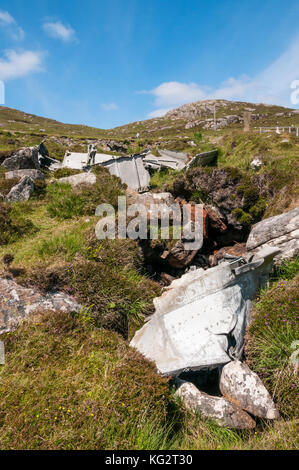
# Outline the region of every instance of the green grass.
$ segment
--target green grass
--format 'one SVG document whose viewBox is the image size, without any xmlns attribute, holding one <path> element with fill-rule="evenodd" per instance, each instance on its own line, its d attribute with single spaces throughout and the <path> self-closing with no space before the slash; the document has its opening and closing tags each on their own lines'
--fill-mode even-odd
<svg viewBox="0 0 299 470">
<path fill-rule="evenodd" d="M 47 259 L 54 256 L 63 256 L 68 261 L 74 258 L 76 254 L 83 252 L 85 244 L 84 239 L 81 232 L 80 234 L 77 230 L 73 232 L 51 237 L 50 239 L 45 239 L 37 246 L 37 250 L 38 254 L 41 259 Z"/>
<path fill-rule="evenodd" d="M 272 425 L 263 422 L 253 431 L 240 431 L 222 428 L 196 414 L 184 411 L 173 397 L 166 380 L 156 374 L 154 365 L 147 361 L 116 333 L 92 328 L 89 322 L 83 321 L 82 315 L 71 315 L 60 312 L 44 312 L 28 319 L 16 331 L 3 335 L 6 352 L 6 365 L 0 367 L 0 449 L 70 450 L 75 449 L 151 450 L 248 449 L 298 449 L 296 421 L 287 422 L 282 420 Z"/>
<path fill-rule="evenodd" d="M 47 206 L 47 211 L 51 217 L 56 217 L 60 219 L 69 219 L 83 215 L 84 209 L 84 201 L 73 189 L 70 184 L 66 183 L 54 183 L 49 185 L 47 189 L 47 194 L 50 201 Z"/>
<path fill-rule="evenodd" d="M 164 433 L 169 395 L 167 382 L 155 374 L 153 366 L 146 361 L 123 341 L 121 337 L 110 332 L 92 330 L 84 326 L 79 320 L 64 313 L 46 312 L 25 325 L 14 333 L 4 336 L 6 351 L 6 365 L 0 368 L 0 449 L 159 449 L 168 436 Z"/>
<path fill-rule="evenodd" d="M 13 206 L 7 203 L 0 202 L 0 245 L 8 245 L 9 243 L 13 243 L 25 235 L 32 235 L 37 229 L 31 221 L 18 214 L 17 213 Z"/>
<path fill-rule="evenodd" d="M 297 268 L 297 274 L 291 280 L 283 279 L 277 280 L 270 289 L 264 291 L 255 306 L 253 314 L 253 321 L 248 332 L 246 351 L 247 361 L 253 370 L 259 374 L 277 403 L 283 416 L 289 419 L 299 418 L 298 411 L 299 407 L 298 394 L 299 384 L 295 366 L 291 359 L 298 348 L 299 334 L 298 328 L 299 310 L 298 298 L 299 276 Z M 294 262 L 292 267 L 287 271 L 288 275 L 292 272 L 291 277 L 294 273 Z M 286 272 L 285 268 L 282 273 Z"/>
<path fill-rule="evenodd" d="M 98 167 L 94 170 L 97 179 L 96 183 L 92 185 L 81 184 L 74 188 L 68 183 L 58 181 L 48 185 L 47 190 L 47 209 L 50 216 L 63 220 L 86 215 L 94 215 L 97 206 L 103 203 L 110 203 L 113 207 L 117 208 L 118 201 L 118 197 L 125 194 L 125 190 L 126 186 L 122 184 L 118 178 L 109 174 L 108 170 L 102 167 Z"/>
<path fill-rule="evenodd" d="M 279 407 L 283 419 L 273 424 L 260 422 L 254 432 L 223 429 L 193 413 L 186 412 L 173 397 L 166 381 L 157 375 L 153 366 L 128 346 L 128 341 L 153 308 L 152 299 L 160 293 L 160 286 L 148 278 L 143 270 L 143 260 L 133 240 L 96 240 L 93 233 L 97 219 L 94 215 L 96 206 L 104 201 L 117 205 L 117 197 L 125 193 L 125 187 L 104 169 L 97 168 L 97 185 L 73 189 L 68 185 L 55 183 L 27 202 L 0 207 L 0 235 L 5 243 L 0 248 L 0 259 L 9 252 L 15 256 L 11 268 L 24 268 L 16 281 L 43 290 L 59 289 L 73 295 L 84 307 L 79 315 L 71 316 L 61 312 L 45 312 L 31 318 L 13 333 L 5 335 L 6 365 L 0 368 L 0 449 L 181 449 L 298 449 L 298 381 L 290 358 L 295 351 L 293 345 L 298 339 L 297 323 L 298 259 L 284 263 L 272 273 L 270 288 L 263 290 L 255 306 L 253 322 L 247 334 L 246 361 L 260 375 Z M 242 216 L 257 218 L 265 208 L 265 216 L 281 212 L 294 206 L 298 192 L 296 173 L 298 158 L 298 139 L 291 137 L 289 143 L 281 143 L 281 137 L 273 135 L 269 138 L 252 133 L 243 134 L 238 126 L 218 132 L 185 129 L 186 120 L 171 121 L 168 117 L 136 123 L 110 131 L 104 131 L 78 126 L 71 126 L 14 112 L 15 123 L 7 123 L 12 117 L 12 110 L 1 108 L 0 115 L 7 128 L 0 131 L 0 159 L 18 147 L 38 144 L 44 136 L 51 156 L 61 159 L 66 149 L 81 150 L 87 146 L 87 138 L 115 138 L 128 144 L 135 151 L 159 141 L 162 147 L 191 153 L 216 146 L 220 148 L 219 167 L 229 168 L 232 178 L 241 175 L 239 192 L 245 198 Z M 169 170 L 163 170 L 152 175 L 153 190 L 174 190 L 173 183 L 183 178 L 183 174 Z M 250 169 L 250 163 L 256 154 L 263 156 L 264 166 L 257 173 Z M 2 173 L 0 177 L 0 192 L 8 192 L 12 183 L 5 181 Z M 279 107 L 267 108 L 270 116 L 260 125 L 269 125 Z M 260 196 L 267 205 L 263 208 L 258 205 L 256 186 L 267 193 Z M 191 148 L 187 141 L 194 140 L 194 132 L 202 132 L 202 141 L 198 136 L 196 148 Z M 178 193 L 189 199 L 190 191 L 178 183 Z M 55 173 L 56 177 L 68 176 L 71 172 L 62 170 Z M 198 189 L 192 193 L 199 199 L 203 196 Z M 137 131 L 143 137 L 138 141 L 133 141 Z M 258 112 L 265 113 L 265 107 L 256 105 Z M 232 103 L 229 113 L 234 114 L 237 108 Z"/>
</svg>

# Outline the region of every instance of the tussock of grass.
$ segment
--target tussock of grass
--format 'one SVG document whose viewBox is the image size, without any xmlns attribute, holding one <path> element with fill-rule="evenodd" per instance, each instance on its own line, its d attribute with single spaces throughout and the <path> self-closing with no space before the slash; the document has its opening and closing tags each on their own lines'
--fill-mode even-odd
<svg viewBox="0 0 299 470">
<path fill-rule="evenodd" d="M 48 239 L 44 239 L 37 247 L 38 255 L 43 259 L 59 255 L 64 255 L 66 260 L 71 260 L 78 253 L 82 252 L 84 248 L 84 240 L 81 233 L 77 231 L 72 232 L 52 237 Z"/>
<path fill-rule="evenodd" d="M 291 359 L 295 357 L 298 349 L 299 333 L 298 329 L 299 309 L 298 301 L 299 273 L 291 281 L 281 280 L 275 283 L 273 287 L 264 293 L 256 305 L 253 314 L 253 321 L 248 332 L 246 351 L 247 361 L 251 368 L 259 374 L 277 403 L 283 416 L 287 418 L 298 418 L 299 403 L 298 398 L 298 391 L 299 383 L 295 365 Z"/>
<path fill-rule="evenodd" d="M 48 198 L 47 210 L 51 217 L 56 217 L 60 219 L 68 219 L 85 215 L 94 215 L 96 207 L 100 204 L 104 203 L 108 203 L 117 208 L 118 196 L 124 195 L 126 186 L 122 184 L 119 178 L 110 175 L 108 170 L 102 167 L 98 167 L 94 170 L 98 181 L 93 185 L 88 185 L 82 184 L 73 189 L 69 183 L 60 183 L 56 182 L 48 186 L 47 190 Z"/>
<path fill-rule="evenodd" d="M 0 202 L 0 245 L 6 245 L 14 242 L 19 239 L 24 235 L 29 235 L 35 232 L 36 228 L 31 221 L 15 214 L 12 206 L 7 203 Z"/>
<path fill-rule="evenodd" d="M 65 167 L 63 168 L 59 168 L 54 171 L 52 175 L 55 179 L 63 178 L 64 177 L 68 177 L 77 174 L 82 173 L 80 172 L 82 171 Z"/>
</svg>

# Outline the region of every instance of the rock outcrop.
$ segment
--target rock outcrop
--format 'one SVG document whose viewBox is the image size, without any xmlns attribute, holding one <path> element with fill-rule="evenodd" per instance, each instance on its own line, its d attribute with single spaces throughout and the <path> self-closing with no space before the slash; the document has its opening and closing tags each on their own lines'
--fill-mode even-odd
<svg viewBox="0 0 299 470">
<path fill-rule="evenodd" d="M 84 184 L 91 185 L 96 183 L 96 176 L 94 173 L 90 172 L 85 172 L 66 177 L 61 178 L 57 180 L 56 181 L 56 182 L 61 183 L 67 183 L 74 187 L 79 186 L 77 185 Z"/>
<path fill-rule="evenodd" d="M 39 180 L 37 179 L 43 180 L 45 179 L 45 175 L 40 170 L 34 169 L 24 169 L 20 170 L 15 170 L 9 171 L 5 173 L 5 179 L 9 180 L 10 179 L 20 179 L 25 176 L 29 176 L 32 180 Z"/>
<path fill-rule="evenodd" d="M 249 369 L 247 365 L 238 361 L 233 361 L 223 367 L 220 379 L 220 389 L 222 393 L 226 398 L 245 410 L 257 417 L 269 419 L 276 419 L 279 417 L 279 413 L 270 395 L 266 389 L 258 375 Z"/>
<path fill-rule="evenodd" d="M 234 403 L 222 397 L 212 396 L 198 390 L 194 384 L 189 382 L 180 381 L 180 385 L 175 394 L 176 396 L 180 398 L 187 409 L 195 412 L 199 412 L 203 417 L 215 420 L 219 426 L 242 429 L 251 429 L 255 427 L 256 423 L 249 415 Z"/>
<path fill-rule="evenodd" d="M 23 176 L 18 184 L 12 187 L 12 188 L 8 194 L 5 198 L 6 201 L 11 202 L 27 201 L 30 197 L 31 195 L 34 191 L 34 183 L 30 176 Z"/>
<path fill-rule="evenodd" d="M 47 310 L 73 312 L 79 312 L 81 307 L 73 298 L 66 294 L 61 292 L 53 292 L 43 295 L 33 289 L 23 287 L 19 285 L 14 281 L 10 279 L 0 278 L 0 334 L 9 331 L 15 327 L 25 318 L 29 315 L 40 311 Z"/>
<path fill-rule="evenodd" d="M 23 148 L 17 151 L 10 157 L 4 160 L 1 166 L 8 170 L 34 169 L 40 169 L 39 158 L 39 146 L 35 147 L 29 147 Z"/>
<path fill-rule="evenodd" d="M 265 246 L 270 246 L 279 248 L 280 252 L 276 257 L 276 261 L 279 262 L 284 259 L 289 259 L 298 254 L 299 252 L 299 207 L 298 207 L 286 213 L 265 219 L 253 226 L 246 244 L 247 250 L 251 251 L 255 251 Z"/>
</svg>

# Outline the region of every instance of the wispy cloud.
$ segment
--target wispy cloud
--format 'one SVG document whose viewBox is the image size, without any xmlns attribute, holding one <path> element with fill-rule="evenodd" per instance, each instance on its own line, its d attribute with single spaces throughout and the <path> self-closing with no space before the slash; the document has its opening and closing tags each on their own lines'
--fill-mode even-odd
<svg viewBox="0 0 299 470">
<path fill-rule="evenodd" d="M 14 18 L 10 13 L 6 11 L 0 10 L 0 27 L 4 28 L 6 32 L 12 39 L 19 40 L 23 40 L 25 36 L 25 34 L 22 28 L 18 26 L 17 22 Z"/>
<path fill-rule="evenodd" d="M 168 110 L 194 101 L 209 99 L 222 99 L 246 101 L 282 105 L 292 107 L 290 100 L 290 96 L 291 92 L 290 87 L 292 81 L 299 78 L 299 37 L 297 37 L 285 52 L 261 72 L 254 77 L 250 77 L 243 75 L 238 78 L 229 78 L 214 89 L 194 83 L 183 83 L 174 81 L 162 83 L 157 87 L 152 90 L 139 93 L 148 93 L 154 97 L 154 110 L 148 114 L 148 117 L 157 117 L 165 115 Z"/>
<path fill-rule="evenodd" d="M 119 109 L 119 107 L 116 103 L 112 102 L 110 103 L 102 103 L 101 105 L 102 109 L 104 109 L 106 111 L 111 111 Z"/>
<path fill-rule="evenodd" d="M 19 53 L 13 50 L 9 50 L 4 53 L 5 59 L 0 58 L 0 80 L 9 80 L 18 78 L 23 77 L 31 73 L 36 72 L 41 70 L 42 54 L 38 52 L 26 51 Z"/>
<path fill-rule="evenodd" d="M 76 35 L 75 31 L 71 26 L 63 24 L 62 22 L 58 21 L 54 22 L 48 22 L 43 24 L 43 28 L 46 33 L 50 36 L 61 40 L 64 42 L 70 42 L 75 40 L 76 39 Z"/>
</svg>

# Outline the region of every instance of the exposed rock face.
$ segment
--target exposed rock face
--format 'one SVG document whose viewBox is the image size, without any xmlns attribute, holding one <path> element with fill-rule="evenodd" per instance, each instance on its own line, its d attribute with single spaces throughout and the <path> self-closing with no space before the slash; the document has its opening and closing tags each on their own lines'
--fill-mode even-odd
<svg viewBox="0 0 299 470">
<path fill-rule="evenodd" d="M 169 252 L 165 251 L 162 256 L 165 260 L 168 265 L 172 268 L 181 269 L 185 268 L 190 265 L 202 246 L 197 247 L 195 250 L 190 249 L 186 249 L 185 243 L 183 242 L 187 240 L 184 238 L 178 241 L 175 245 Z M 181 204 L 182 209 L 186 211 L 186 214 L 188 214 L 188 218 L 190 221 L 189 226 L 188 223 L 183 227 L 183 237 L 188 235 L 190 230 L 190 235 L 195 228 L 194 223 L 196 219 L 196 215 L 195 211 L 197 210 L 195 204 Z M 203 205 L 197 205 L 197 208 L 200 208 L 202 215 L 202 241 L 208 237 L 208 215 Z"/>
<path fill-rule="evenodd" d="M 181 384 L 175 394 L 177 396 L 181 399 L 186 408 L 195 412 L 200 412 L 203 417 L 213 419 L 216 421 L 219 426 L 226 427 L 244 429 L 251 429 L 255 427 L 255 422 L 248 414 L 235 404 L 222 397 L 218 397 L 212 396 L 198 390 L 196 386 L 193 383 L 180 381 Z"/>
<path fill-rule="evenodd" d="M 223 262 L 218 266 L 207 270 L 199 269 L 189 272 L 171 283 L 160 297 L 154 299 L 155 313 L 147 323 L 136 333 L 130 344 L 145 356 L 156 363 L 158 371 L 164 375 L 178 376 L 185 369 L 197 370 L 216 367 L 227 363 L 242 356 L 245 330 L 249 320 L 249 312 L 251 301 L 255 296 L 258 289 L 264 285 L 272 266 L 272 261 L 277 252 L 274 248 L 262 251 L 257 254 L 248 262 L 241 260 L 230 262 Z"/>
<path fill-rule="evenodd" d="M 18 178 L 20 179 L 25 176 L 29 176 L 32 180 L 42 179 L 43 180 L 45 179 L 45 175 L 39 170 L 35 169 L 24 169 L 22 170 L 16 170 L 10 171 L 5 173 L 5 179 L 11 179 Z"/>
<path fill-rule="evenodd" d="M 242 181 L 243 175 L 237 170 L 232 169 L 216 168 L 207 171 L 200 167 L 191 169 L 187 172 L 186 177 L 185 188 L 183 188 L 183 181 L 180 182 L 181 190 L 187 192 L 188 188 L 190 193 L 194 192 L 198 192 L 202 200 L 211 204 L 210 212 L 212 221 L 218 220 L 218 225 L 221 219 L 222 221 L 220 232 L 215 231 L 216 241 L 222 246 L 228 245 L 234 242 L 241 242 L 245 241 L 249 232 L 249 224 L 248 220 L 252 220 L 248 213 L 247 219 L 242 219 L 243 212 L 246 213 L 258 201 L 260 194 L 259 189 L 249 184 L 245 187 Z M 218 210 L 218 217 L 216 212 Z"/>
<path fill-rule="evenodd" d="M 225 218 L 217 208 L 213 206 L 209 205 L 205 205 L 205 209 L 207 213 L 209 223 L 209 227 L 213 230 L 217 232 L 223 233 L 227 231 L 227 226 L 225 222 Z"/>
<path fill-rule="evenodd" d="M 243 409 L 256 416 L 261 418 L 272 419 L 276 419 L 280 416 L 270 395 L 257 374 L 251 371 L 246 364 L 244 364 L 239 361 L 234 361 L 224 366 L 221 374 L 220 383 L 220 389 L 223 395 Z"/>
<path fill-rule="evenodd" d="M 61 183 L 67 183 L 71 185 L 73 187 L 75 187 L 81 184 L 86 184 L 91 185 L 96 183 L 96 175 L 93 173 L 90 172 L 86 173 L 81 173 L 67 177 L 59 178 L 61 179 L 56 180 L 56 182 Z"/>
<path fill-rule="evenodd" d="M 291 258 L 299 253 L 299 206 L 293 210 L 286 213 L 265 219 L 253 226 L 246 244 L 247 250 L 255 250 L 264 246 L 267 245 L 279 248 L 280 254 L 275 258 L 278 262 L 282 260 Z"/>
<path fill-rule="evenodd" d="M 35 147 L 29 147 L 23 148 L 14 153 L 12 156 L 4 160 L 2 164 L 3 167 L 8 170 L 32 169 L 38 169 L 40 168 L 38 156 L 39 156 L 39 146 Z"/>
<path fill-rule="evenodd" d="M 166 251 L 161 255 L 169 266 L 176 269 L 182 269 L 190 265 L 197 254 L 199 250 L 186 250 L 182 241 L 180 239 L 176 244 L 170 251 Z"/>
<path fill-rule="evenodd" d="M 25 288 L 19 285 L 15 281 L 8 279 L 0 278 L 0 334 L 9 331 L 21 322 L 23 318 L 33 313 L 45 310 L 75 312 L 79 312 L 81 307 L 73 298 L 61 292 L 54 293 L 50 293 L 43 295 L 33 289 Z"/>
<path fill-rule="evenodd" d="M 23 176 L 18 184 L 13 187 L 8 194 L 5 199 L 7 201 L 11 202 L 26 201 L 29 199 L 31 195 L 34 191 L 34 183 L 30 176 Z"/>
</svg>

